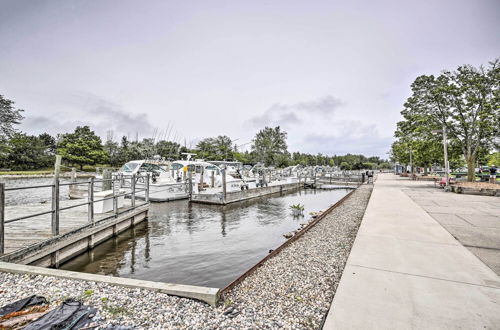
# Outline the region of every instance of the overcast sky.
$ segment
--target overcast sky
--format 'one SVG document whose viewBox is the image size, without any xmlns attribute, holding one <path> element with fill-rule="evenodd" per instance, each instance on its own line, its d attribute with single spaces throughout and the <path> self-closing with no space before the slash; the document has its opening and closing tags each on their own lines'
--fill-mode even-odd
<svg viewBox="0 0 500 330">
<path fill-rule="evenodd" d="M 188 146 L 203 137 L 229 135 L 238 144 L 248 143 L 261 127 L 279 125 L 288 132 L 289 150 L 325 154 L 361 153 L 386 157 L 402 105 L 409 94 L 409 85 L 420 74 L 437 74 L 444 69 L 453 69 L 462 64 L 481 65 L 500 56 L 500 0 L 401 1 L 257 1 L 82 1 L 61 0 L 43 1 L 0 0 L 0 94 L 15 101 L 17 106 L 26 110 L 22 130 L 34 134 L 45 132 L 53 134 L 71 131 L 77 125 L 88 124 L 102 136 L 112 129 L 116 139 L 122 135 L 151 137 L 155 131 L 170 132 L 170 137 Z"/>
</svg>

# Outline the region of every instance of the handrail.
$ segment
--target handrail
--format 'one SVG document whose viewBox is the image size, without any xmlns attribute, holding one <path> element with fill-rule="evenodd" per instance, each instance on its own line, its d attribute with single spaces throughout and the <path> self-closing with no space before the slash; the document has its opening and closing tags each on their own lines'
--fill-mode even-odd
<svg viewBox="0 0 500 330">
<path fill-rule="evenodd" d="M 34 214 L 30 214 L 30 215 L 23 216 L 16 218 L 5 220 L 4 219 L 4 223 L 8 223 L 15 222 L 20 220 L 27 219 L 29 218 L 53 213 L 53 212 L 51 209 L 50 211 L 46 211 Z"/>
<path fill-rule="evenodd" d="M 131 174 L 133 175 L 114 175 L 109 179 L 100 179 L 96 180 L 92 177 L 88 181 L 70 182 L 60 183 L 59 179 L 55 179 L 54 183 L 34 186 L 29 186 L 6 188 L 4 183 L 0 183 L 0 255 L 4 255 L 5 241 L 5 224 L 49 214 L 51 214 L 51 228 L 53 236 L 59 236 L 59 216 L 61 211 L 84 206 L 88 206 L 87 210 L 89 223 L 94 224 L 94 204 L 108 200 L 113 200 L 113 214 L 106 218 L 118 217 L 119 215 L 144 205 L 148 205 L 150 192 L 149 188 L 150 174 L 140 175 Z M 5 219 L 5 192 L 30 189 L 35 189 L 37 188 L 52 188 L 51 210 L 50 210 L 22 216 L 10 219 Z M 88 190 L 87 201 L 82 203 L 60 207 L 60 186 L 73 186 L 75 185 L 88 185 Z M 112 195 L 95 200 L 94 197 L 94 183 L 99 182 L 105 182 L 112 181 Z M 119 209 L 118 206 L 118 198 L 127 196 L 131 196 L 131 206 Z M 135 199 L 138 192 L 145 192 L 145 203 L 136 203 Z M 144 188 L 136 188 L 135 182 L 142 177 L 146 183 Z M 124 180 L 130 180 L 131 184 L 124 193 L 119 191 L 123 188 Z M 120 188 L 115 187 L 117 182 Z"/>
<path fill-rule="evenodd" d="M 8 191 L 21 190 L 27 189 L 44 188 L 53 187 L 54 185 L 55 184 L 51 184 L 49 185 L 31 186 L 17 187 L 9 188 L 5 188 L 4 191 Z"/>
</svg>

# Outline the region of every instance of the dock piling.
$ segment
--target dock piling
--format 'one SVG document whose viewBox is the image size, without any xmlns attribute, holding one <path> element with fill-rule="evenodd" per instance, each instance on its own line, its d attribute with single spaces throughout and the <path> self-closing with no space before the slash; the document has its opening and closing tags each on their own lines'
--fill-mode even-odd
<svg viewBox="0 0 500 330">
<path fill-rule="evenodd" d="M 94 179 L 92 176 L 89 180 L 88 187 L 88 219 L 89 223 L 93 223 L 94 221 Z"/>
<path fill-rule="evenodd" d="M 227 191 L 226 180 L 226 170 L 224 169 L 221 170 L 222 174 L 222 182 L 223 198 L 224 204 L 226 200 Z"/>
<path fill-rule="evenodd" d="M 149 201 L 150 185 L 150 175 L 148 172 L 146 175 L 146 185 L 145 198 L 145 202 L 148 203 Z"/>
<path fill-rule="evenodd" d="M 135 208 L 135 201 L 136 203 L 135 196 L 135 180 L 136 182 L 135 178 L 135 174 L 132 174 L 131 181 L 131 204 L 132 208 Z"/>
<path fill-rule="evenodd" d="M 202 168 L 201 171 L 200 176 L 200 180 L 199 191 L 203 191 L 204 189 L 204 168 Z"/>
<path fill-rule="evenodd" d="M 113 201 L 113 212 L 115 217 L 119 216 L 118 215 L 118 199 L 116 193 L 116 183 L 115 181 L 116 177 L 113 177 L 112 183 Z"/>
<path fill-rule="evenodd" d="M 5 210 L 5 183 L 0 183 L 0 255 L 4 255 L 4 235 L 5 237 L 4 230 Z"/>
<path fill-rule="evenodd" d="M 188 173 L 188 183 L 189 195 L 189 199 L 191 199 L 193 192 L 193 180 L 192 173 L 190 170 Z"/>
<path fill-rule="evenodd" d="M 55 177 L 54 183 L 52 187 L 52 203 L 51 201 L 52 213 L 51 222 L 52 236 L 56 236 L 59 235 L 59 202 L 60 198 L 59 179 Z"/>
</svg>

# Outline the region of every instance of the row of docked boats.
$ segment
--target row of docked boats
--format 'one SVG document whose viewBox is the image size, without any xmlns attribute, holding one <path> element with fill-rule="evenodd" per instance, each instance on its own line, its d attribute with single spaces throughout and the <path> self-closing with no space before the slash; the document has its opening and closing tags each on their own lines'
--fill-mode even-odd
<svg viewBox="0 0 500 330">
<path fill-rule="evenodd" d="M 166 161 L 158 158 L 146 160 L 136 160 L 125 163 L 114 175 L 121 177 L 122 185 L 126 187 L 131 185 L 132 178 L 135 178 L 135 187 L 140 192 L 135 195 L 140 198 L 145 198 L 145 186 L 149 185 L 149 200 L 159 202 L 176 200 L 189 198 L 190 194 L 213 194 L 222 192 L 225 186 L 225 193 L 288 183 L 297 183 L 303 178 L 307 180 L 316 177 L 326 178 L 338 174 L 338 169 L 328 166 L 313 166 L 305 167 L 300 165 L 277 169 L 270 167 L 265 167 L 259 163 L 252 166 L 244 165 L 240 162 L 232 161 L 206 161 L 202 159 L 191 159 L 195 154 L 186 154 L 186 160 Z M 145 182 L 147 176 L 149 181 Z"/>
<path fill-rule="evenodd" d="M 123 165 L 115 175 L 120 175 L 125 186 L 130 185 L 132 177 L 137 178 L 135 184 L 139 191 L 146 186 L 145 175 L 149 175 L 149 201 L 168 201 L 188 198 L 190 194 L 213 193 L 222 191 L 224 185 L 226 192 L 239 191 L 261 187 L 271 183 L 272 179 L 264 167 L 258 164 L 249 168 L 239 162 L 219 161 L 207 161 L 199 159 L 191 159 L 192 154 L 187 154 L 186 160 L 180 160 L 169 162 L 157 159 L 149 160 L 134 160 Z M 291 182 L 299 182 L 292 177 L 285 179 Z M 141 198 L 141 192 L 136 195 Z"/>
</svg>

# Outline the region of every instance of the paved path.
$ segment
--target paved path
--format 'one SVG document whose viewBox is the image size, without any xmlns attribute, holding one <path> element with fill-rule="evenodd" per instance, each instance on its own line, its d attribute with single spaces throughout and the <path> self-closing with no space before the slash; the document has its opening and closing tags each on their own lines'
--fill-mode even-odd
<svg viewBox="0 0 500 330">
<path fill-rule="evenodd" d="M 422 208 L 438 222 L 463 245 L 468 249 L 500 276 L 500 198 L 496 197 L 446 193 L 441 189 L 434 188 L 432 184 L 422 182 L 416 183 L 410 181 L 406 184 L 407 188 L 402 190 L 416 203 Z"/>
<path fill-rule="evenodd" d="M 412 199 L 410 195 L 423 205 L 426 194 L 413 194 L 419 187 L 425 189 L 429 187 L 388 174 L 380 175 L 376 184 L 324 327 L 328 329 L 500 329 L 500 278 L 487 266 L 459 242 L 437 221 Z M 495 218 L 497 205 L 494 200 L 487 208 Z M 442 211 L 450 206 L 436 205 Z M 436 198 L 437 203 L 443 200 Z"/>
</svg>

